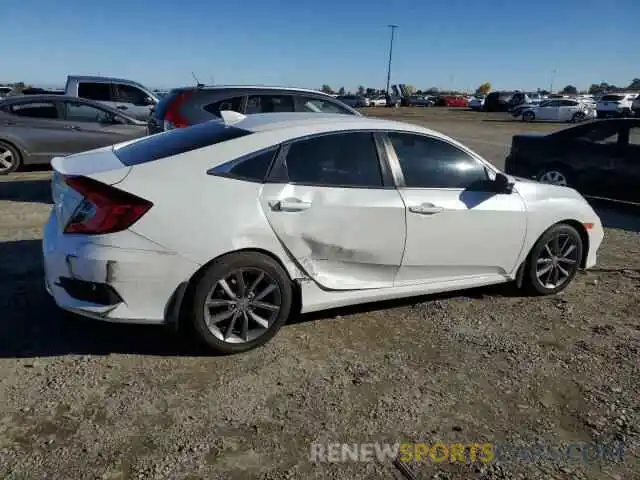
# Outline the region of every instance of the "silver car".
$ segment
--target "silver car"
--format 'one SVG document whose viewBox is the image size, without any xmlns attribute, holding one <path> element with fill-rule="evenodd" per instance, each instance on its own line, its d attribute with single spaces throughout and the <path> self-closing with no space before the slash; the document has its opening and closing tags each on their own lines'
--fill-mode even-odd
<svg viewBox="0 0 640 480">
<path fill-rule="evenodd" d="M 26 95 L 7 98 L 0 102 L 0 174 L 6 174 L 17 170 L 21 165 L 36 164 L 46 164 L 54 157 L 67 155 L 93 149 L 136 138 L 146 135 L 146 123 L 126 115 L 119 111 L 98 103 L 83 99 L 58 95 Z"/>
</svg>

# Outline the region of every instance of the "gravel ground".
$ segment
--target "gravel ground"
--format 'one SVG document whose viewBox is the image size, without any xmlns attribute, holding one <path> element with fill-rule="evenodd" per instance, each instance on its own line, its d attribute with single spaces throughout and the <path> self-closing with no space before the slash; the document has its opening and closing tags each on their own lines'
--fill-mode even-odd
<svg viewBox="0 0 640 480">
<path fill-rule="evenodd" d="M 624 458 L 582 461 L 542 458 L 514 459 L 485 466 L 436 463 L 424 460 L 405 465 L 420 479 L 640 479 L 638 427 L 640 408 L 638 389 L 640 338 L 640 216 L 637 211 L 599 210 L 608 228 L 596 270 L 580 275 L 563 295 L 541 298 L 520 297 L 506 286 L 321 313 L 293 320 L 264 348 L 232 357 L 212 357 L 160 328 L 105 324 L 63 316 L 43 291 L 39 236 L 50 207 L 47 171 L 31 171 L 0 179 L 0 478 L 13 479 L 215 479 L 342 479 L 407 478 L 390 462 L 310 463 L 310 443 L 398 442 L 502 443 L 507 446 L 542 444 L 562 448 L 570 443 L 624 444 Z M 559 126 L 531 126 L 488 115 L 438 109 L 377 110 L 376 115 L 397 116 L 433 127 L 458 138 L 500 166 L 513 131 L 547 131 Z"/>
</svg>

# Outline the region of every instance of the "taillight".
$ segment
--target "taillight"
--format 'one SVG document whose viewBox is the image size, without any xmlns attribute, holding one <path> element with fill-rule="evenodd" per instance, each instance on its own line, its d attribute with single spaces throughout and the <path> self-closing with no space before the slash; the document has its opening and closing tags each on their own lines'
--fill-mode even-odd
<svg viewBox="0 0 640 480">
<path fill-rule="evenodd" d="M 193 91 L 185 91 L 180 93 L 168 104 L 164 119 L 164 129 L 168 130 L 176 128 L 185 128 L 189 126 L 188 122 L 179 112 L 181 106 L 193 95 Z"/>
<path fill-rule="evenodd" d="M 64 233 L 87 234 L 104 234 L 117 232 L 127 229 L 142 217 L 154 204 L 127 192 L 112 187 L 87 177 L 76 176 L 74 177 L 66 177 L 64 181 L 69 187 L 81 194 L 84 198 L 71 217 L 65 228 Z"/>
</svg>

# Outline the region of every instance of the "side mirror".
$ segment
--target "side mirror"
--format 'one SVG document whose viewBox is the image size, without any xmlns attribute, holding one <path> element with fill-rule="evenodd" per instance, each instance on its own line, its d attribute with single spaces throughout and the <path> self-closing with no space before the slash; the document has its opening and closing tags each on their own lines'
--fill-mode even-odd
<svg viewBox="0 0 640 480">
<path fill-rule="evenodd" d="M 510 179 L 504 174 L 499 171 L 496 175 L 493 183 L 495 188 L 495 192 L 497 193 L 512 194 L 513 190 L 514 183 L 510 181 Z"/>
<path fill-rule="evenodd" d="M 152 106 L 156 103 L 153 98 L 149 97 L 145 97 L 144 101 L 143 102 L 145 106 Z"/>
</svg>

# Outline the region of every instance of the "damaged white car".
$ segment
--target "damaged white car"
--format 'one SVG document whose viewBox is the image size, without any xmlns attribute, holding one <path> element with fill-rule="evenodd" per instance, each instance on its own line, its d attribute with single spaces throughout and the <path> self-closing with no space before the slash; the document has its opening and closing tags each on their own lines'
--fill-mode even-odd
<svg viewBox="0 0 640 480">
<path fill-rule="evenodd" d="M 434 131 L 414 125 L 358 116 L 294 113 L 244 115 L 222 111 L 222 122 L 209 122 L 55 160 L 52 189 L 55 205 L 45 229 L 43 244 L 46 287 L 61 308 L 104 321 L 160 324 L 191 321 L 201 339 L 217 352 L 230 353 L 248 350 L 269 341 L 291 315 L 354 304 L 514 281 L 534 294 L 551 294 L 565 289 L 580 268 L 593 267 L 604 233 L 599 219 L 587 202 L 574 189 L 512 179 L 457 142 Z"/>
</svg>

